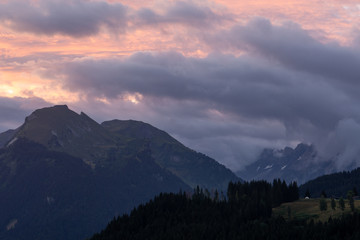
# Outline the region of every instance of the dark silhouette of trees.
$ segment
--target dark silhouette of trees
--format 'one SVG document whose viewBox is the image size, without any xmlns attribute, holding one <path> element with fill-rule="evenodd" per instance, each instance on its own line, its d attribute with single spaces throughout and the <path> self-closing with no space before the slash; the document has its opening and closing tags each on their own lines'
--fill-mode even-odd
<svg viewBox="0 0 360 240">
<path fill-rule="evenodd" d="M 337 197 L 341 197 L 346 198 L 348 190 L 352 190 L 355 196 L 359 195 L 356 187 L 360 186 L 360 168 L 356 169 L 349 172 L 347 171 L 321 176 L 304 184 L 300 186 L 299 192 L 300 192 L 302 196 L 306 197 L 307 196 L 306 192 L 311 193 L 311 197 L 315 198 L 321 196 L 323 190 L 330 198 L 332 196 Z"/>
<path fill-rule="evenodd" d="M 291 219 L 291 208 L 292 207 L 288 206 L 287 211 L 288 218 Z"/>
<path fill-rule="evenodd" d="M 352 192 L 353 190 L 354 196 L 358 196 L 358 192 L 356 187 L 354 185 Z"/>
<path fill-rule="evenodd" d="M 355 210 L 354 202 L 354 198 L 352 197 L 354 197 L 354 193 L 353 191 L 349 191 L 347 195 L 347 197 L 349 201 L 349 205 L 352 212 L 356 211 Z"/>
<path fill-rule="evenodd" d="M 320 196 L 322 198 L 327 198 L 327 195 L 325 191 L 323 189 Z"/>
<path fill-rule="evenodd" d="M 327 209 L 327 202 L 325 198 L 321 198 L 319 202 L 319 207 L 321 211 L 326 211 Z"/>
<path fill-rule="evenodd" d="M 336 203 L 334 198 L 331 198 L 331 207 L 334 211 L 336 208 Z"/>
<path fill-rule="evenodd" d="M 168 239 L 181 240 L 195 240 L 199 239 L 218 240 L 252 239 L 256 240 L 269 239 L 286 240 L 291 239 L 295 240 L 300 239 L 312 240 L 317 239 L 342 239 L 346 240 L 359 239 L 360 235 L 360 214 L 356 212 L 352 214 L 333 219 L 331 218 L 326 222 L 318 222 L 303 220 L 290 220 L 286 221 L 281 217 L 262 217 L 254 219 L 247 219 L 240 215 L 238 209 L 230 200 L 216 201 L 206 196 L 205 191 L 196 191 L 190 198 L 188 194 L 183 193 L 175 194 L 161 194 L 153 200 L 144 205 L 140 205 L 130 213 L 113 219 L 104 230 L 99 233 L 94 235 L 90 240 L 118 240 L 122 239 L 131 240 L 164 240 Z M 256 184 L 241 186 L 249 193 L 268 189 L 264 186 L 270 186 L 260 183 Z M 236 201 L 236 193 L 235 196 L 235 202 L 242 201 L 245 203 L 245 199 L 241 200 L 241 195 L 237 194 L 240 198 Z M 235 193 L 237 185 L 234 186 Z"/>
<path fill-rule="evenodd" d="M 342 211 L 344 211 L 345 207 L 345 203 L 343 198 L 341 197 L 339 200 L 339 206 Z"/>
</svg>

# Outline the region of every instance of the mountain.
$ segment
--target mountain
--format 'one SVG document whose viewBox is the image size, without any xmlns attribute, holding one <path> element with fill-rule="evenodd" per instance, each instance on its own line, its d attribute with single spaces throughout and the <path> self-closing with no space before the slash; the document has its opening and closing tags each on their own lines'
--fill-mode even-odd
<svg viewBox="0 0 360 240">
<path fill-rule="evenodd" d="M 135 206 L 159 193 L 164 191 L 169 192 L 179 189 L 188 189 L 188 186 L 175 176 L 159 167 L 153 160 L 146 150 L 140 151 L 135 158 L 122 163 L 122 168 L 116 168 L 104 167 L 93 169 L 81 159 L 68 154 L 49 150 L 42 145 L 20 137 L 14 144 L 0 150 L 0 179 L 1 183 L 0 190 L 0 210 L 1 214 L 0 221 L 1 228 L 0 239 L 82 239 L 90 232 L 103 226 L 114 216 L 127 211 Z M 12 230 L 11 223 L 16 223 Z"/>
<path fill-rule="evenodd" d="M 336 168 L 331 161 L 325 161 L 318 158 L 317 153 L 314 146 L 301 143 L 294 148 L 287 147 L 281 150 L 269 149 L 265 149 L 260 155 L 257 161 L 256 161 L 242 170 L 237 172 L 238 176 L 246 180 L 264 180 L 271 181 L 278 178 L 283 179 L 287 182 L 295 181 L 301 184 L 316 177 L 329 173 L 334 172 Z"/>
<path fill-rule="evenodd" d="M 309 190 L 311 197 L 320 197 L 322 192 L 324 191 L 328 197 L 334 196 L 335 197 L 341 197 L 346 198 L 348 191 L 353 191 L 357 192 L 360 188 L 360 167 L 351 171 L 345 171 L 326 175 L 318 177 L 315 179 L 311 180 L 300 186 L 299 191 L 301 197 L 305 196 L 305 191 Z"/>
<path fill-rule="evenodd" d="M 19 138 L 23 137 L 43 145 L 52 150 L 65 152 L 80 158 L 85 162 L 94 167 L 99 163 L 105 160 L 109 151 L 118 148 L 117 143 L 111 134 L 104 130 L 102 126 L 83 113 L 79 114 L 72 111 L 65 105 L 54 106 L 54 107 L 39 109 L 33 112 L 30 116 L 26 117 L 25 122 L 18 130 L 14 137 Z"/>
<path fill-rule="evenodd" d="M 129 211 L 137 205 L 150 199 L 161 192 L 176 192 L 180 190 L 189 191 L 196 185 L 206 186 L 210 189 L 227 184 L 230 180 L 239 180 L 232 172 L 212 159 L 187 148 L 164 132 L 145 123 L 132 121 L 112 121 L 99 124 L 83 113 L 79 114 L 72 111 L 66 106 L 55 106 L 37 110 L 27 117 L 24 124 L 17 129 L 0 134 L 0 213 L 0 239 L 8 240 L 13 239 L 63 239 L 83 239 L 93 232 L 101 229 L 113 217 Z M 182 159 L 178 165 L 165 163 L 174 159 Z"/>
<path fill-rule="evenodd" d="M 16 130 L 8 130 L 8 131 L 1 133 L 0 134 L 0 148 L 4 146 L 5 144 L 11 140 L 16 132 Z"/>
<path fill-rule="evenodd" d="M 122 142 L 125 139 L 133 139 L 139 141 L 144 141 L 148 143 L 153 157 L 158 164 L 180 178 L 191 187 L 194 188 L 198 185 L 204 188 L 225 190 L 230 181 L 236 181 L 240 180 L 234 176 L 231 171 L 212 159 L 203 154 L 194 151 L 186 147 L 168 134 L 154 127 L 149 124 L 138 121 L 129 120 L 127 121 L 114 120 L 101 123 L 102 126 L 117 136 L 118 142 Z"/>
</svg>

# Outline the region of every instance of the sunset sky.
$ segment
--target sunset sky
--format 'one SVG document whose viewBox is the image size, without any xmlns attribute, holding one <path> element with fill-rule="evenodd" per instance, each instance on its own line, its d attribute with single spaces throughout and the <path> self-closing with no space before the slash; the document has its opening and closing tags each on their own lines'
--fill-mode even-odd
<svg viewBox="0 0 360 240">
<path fill-rule="evenodd" d="M 254 161 L 264 147 L 284 148 L 302 142 L 314 144 L 323 158 L 338 155 L 340 168 L 356 161 L 360 167 L 360 123 L 360 0 L 272 0 L 165 1 L 159 0 L 0 0 L 0 132 L 20 126 L 26 116 L 36 109 L 57 104 L 66 104 L 76 112 L 83 111 L 99 122 L 112 119 L 132 119 L 144 121 L 166 131 L 189 147 L 207 154 L 235 171 Z"/>
</svg>

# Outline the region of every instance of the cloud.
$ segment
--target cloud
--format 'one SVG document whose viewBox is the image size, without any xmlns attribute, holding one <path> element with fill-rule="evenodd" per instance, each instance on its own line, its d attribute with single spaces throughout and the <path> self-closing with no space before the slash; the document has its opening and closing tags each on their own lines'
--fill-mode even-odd
<svg viewBox="0 0 360 240">
<path fill-rule="evenodd" d="M 58 0 L 50 1 L 42 0 L 38 1 L 12 0 L 4 3 L 0 3 L 0 20 L 6 25 L 14 30 L 39 34 L 50 35 L 60 34 L 77 37 L 83 37 L 97 34 L 103 26 L 114 32 L 120 32 L 125 30 L 127 24 L 126 19 L 127 10 L 125 6 L 119 3 L 115 3 L 111 4 L 106 2 L 91 1 L 73 0 L 62 1 Z"/>
<path fill-rule="evenodd" d="M 321 139 L 334 130 L 342 119 L 359 117 L 358 99 L 336 87 L 332 81 L 318 74 L 291 68 L 288 65 L 270 61 L 259 56 L 246 54 L 238 57 L 230 55 L 214 54 L 202 59 L 187 57 L 175 52 L 159 53 L 138 53 L 126 58 L 98 60 L 85 58 L 66 63 L 62 69 L 64 87 L 72 91 L 79 91 L 91 98 L 100 96 L 115 101 L 129 94 L 140 94 L 142 98 L 136 108 L 146 109 L 144 116 L 150 111 L 158 118 L 153 121 L 172 133 L 193 145 L 194 141 L 201 139 L 204 149 L 213 147 L 214 139 L 221 139 L 230 146 L 235 146 L 237 141 L 240 146 L 237 153 L 232 151 L 232 160 L 226 160 L 230 165 L 240 167 L 251 160 L 247 159 L 238 160 L 250 155 L 254 158 L 255 151 L 251 154 L 245 153 L 245 142 L 252 142 L 256 146 L 267 146 L 279 143 L 300 141 L 321 143 Z M 166 118 L 168 122 L 159 119 Z M 222 153 L 226 153 L 225 146 Z"/>
<path fill-rule="evenodd" d="M 238 170 L 252 162 L 260 151 L 265 147 L 272 147 L 276 146 L 281 147 L 289 143 L 283 140 L 286 136 L 285 129 L 281 123 L 266 121 L 262 122 L 256 121 L 252 122 L 240 121 L 236 118 L 221 114 L 213 110 L 208 110 L 206 105 L 202 103 L 186 100 L 180 102 L 176 100 L 167 98 L 162 99 L 146 98 L 137 104 L 121 99 L 112 99 L 107 103 L 96 101 L 91 96 L 87 102 L 79 102 L 68 106 L 78 112 L 83 111 L 99 122 L 111 119 L 131 119 L 143 121 L 149 123 L 158 128 L 164 130 L 184 144 L 192 149 L 206 154 L 214 158 L 221 163 L 234 170 Z"/>
<path fill-rule="evenodd" d="M 220 112 L 229 113 L 248 118 L 280 120 L 289 127 L 306 123 L 314 125 L 318 128 L 333 128 L 342 116 L 353 112 L 356 108 L 351 103 L 351 99 L 322 78 L 317 76 L 290 70 L 264 61 L 247 56 L 237 57 L 222 55 L 212 55 L 203 59 L 187 58 L 180 54 L 172 52 L 160 54 L 139 53 L 125 59 L 93 60 L 81 60 L 71 62 L 65 65 L 64 72 L 66 76 L 65 85 L 69 90 L 73 89 L 84 91 L 88 94 L 113 98 L 130 93 L 139 93 L 146 97 L 157 98 L 168 98 L 180 101 L 189 100 L 205 104 L 207 108 L 214 108 Z M 329 98 L 329 94 L 334 97 Z"/>
<path fill-rule="evenodd" d="M 239 168 L 250 161 L 250 155 L 255 158 L 255 150 L 246 152 L 250 141 L 257 151 L 262 146 L 299 142 L 303 141 L 313 143 L 320 149 L 325 149 L 331 145 L 330 135 L 336 134 L 339 130 L 345 136 L 352 131 L 343 131 L 341 126 L 344 119 L 360 119 L 359 99 L 356 93 L 359 89 L 356 76 L 360 76 L 359 69 L 359 55 L 355 49 L 334 44 L 323 43 L 313 38 L 309 33 L 293 23 L 274 25 L 266 19 L 255 19 L 244 25 L 237 26 L 227 32 L 222 32 L 217 35 L 203 36 L 208 44 L 221 50 L 232 49 L 240 49 L 244 53 L 239 56 L 219 54 L 211 54 L 205 58 L 186 57 L 176 52 L 154 53 L 138 53 L 125 58 L 100 60 L 90 59 L 80 59 L 64 64 L 64 86 L 69 90 L 80 91 L 89 96 L 99 96 L 115 100 L 127 94 L 139 94 L 143 97 L 141 101 L 142 108 L 158 116 L 167 116 L 169 121 L 155 120 L 175 135 L 192 145 L 201 139 L 202 145 L 197 149 L 205 149 L 218 157 L 223 156 L 228 165 Z M 218 154 L 212 151 L 216 138 L 225 143 Z M 348 159 L 350 154 L 348 148 L 338 149 L 341 158 Z M 356 127 L 353 123 L 348 128 Z"/>
<path fill-rule="evenodd" d="M 352 33 L 353 41 L 353 45 L 357 47 L 359 50 L 360 48 L 360 27 L 359 29 L 355 28 Z"/>
<path fill-rule="evenodd" d="M 324 157 L 333 158 L 336 162 L 337 170 L 349 169 L 349 170 L 360 166 L 360 157 L 359 159 L 360 149 L 359 145 L 360 137 L 360 123 L 359 119 L 348 118 L 344 118 L 338 122 L 338 124 L 334 130 L 329 133 L 328 137 L 323 139 L 325 144 L 320 145 L 321 149 L 320 149 L 324 155 Z"/>
<path fill-rule="evenodd" d="M 187 27 L 200 28 L 209 28 L 210 26 L 233 20 L 232 14 L 226 13 L 222 10 L 223 11 L 216 11 L 208 6 L 204 4 L 198 4 L 192 1 L 176 1 L 172 3 L 167 5 L 160 13 L 154 9 L 148 8 L 143 8 L 136 12 L 136 25 L 140 26 L 145 25 L 177 24 L 186 25 Z"/>
<path fill-rule="evenodd" d="M 43 100 L 39 98 L 34 97 L 30 98 L 18 98 L 20 97 L 12 98 L 0 97 L 0 133 L 5 131 L 9 129 L 14 129 L 20 126 L 24 121 L 25 117 L 29 115 L 35 109 L 51 105 Z"/>
<path fill-rule="evenodd" d="M 360 164 L 357 155 L 360 149 L 352 142 L 357 142 L 353 133 L 357 133 L 360 125 L 359 92 L 359 53 L 357 48 L 318 41 L 298 25 L 291 23 L 276 25 L 265 19 L 255 19 L 245 24 L 238 24 L 230 30 L 210 33 L 195 32 L 194 38 L 198 38 L 217 51 L 202 58 L 189 57 L 177 52 L 163 52 L 159 53 L 139 52 L 126 57 L 100 59 L 80 56 L 59 59 L 59 63 L 46 66 L 44 74 L 47 78 L 56 80 L 65 90 L 81 94 L 79 102 L 73 104 L 74 108 L 84 111 L 99 121 L 115 118 L 125 119 L 132 118 L 148 122 L 170 133 L 183 141 L 186 145 L 199 151 L 203 151 L 234 170 L 238 170 L 255 159 L 262 147 L 279 147 L 300 142 L 314 143 L 323 156 L 328 156 L 326 150 L 339 157 L 342 167 Z M 132 12 L 132 22 L 139 18 L 138 24 L 147 23 L 153 26 L 170 23 L 194 25 L 199 28 L 204 24 L 211 23 L 211 17 L 216 12 L 210 9 L 191 7 L 190 2 L 177 4 L 171 4 L 160 10 L 146 9 Z M 22 58 L 9 60 L 21 62 Z M 57 57 L 48 56 L 52 61 Z M 88 4 L 96 2 L 82 2 Z"/>
<path fill-rule="evenodd" d="M 0 22 L 6 26 L 17 31 L 51 36 L 57 34 L 75 37 L 84 37 L 96 35 L 104 28 L 112 34 L 124 33 L 130 30 L 136 30 L 145 26 L 158 27 L 158 25 L 180 24 L 188 27 L 201 28 L 231 20 L 231 15 L 222 13 L 222 11 L 216 12 L 205 4 L 197 4 L 191 1 L 177 1 L 165 4 L 161 9 L 143 8 L 136 10 L 120 3 L 110 3 L 103 1 L 67 0 L 63 1 L 57 0 L 50 1 L 44 0 L 35 1 L 19 0 L 0 2 Z"/>
<path fill-rule="evenodd" d="M 269 20 L 261 18 L 256 18 L 243 25 L 239 25 L 235 26 L 229 31 L 222 32 L 204 39 L 214 47 L 224 48 L 224 47 L 243 50 L 249 53 L 259 55 L 272 61 L 276 61 L 283 65 L 296 71 L 305 72 L 325 78 L 329 81 L 334 80 L 337 85 L 347 88 L 352 88 L 353 84 L 358 85 L 360 72 L 360 54 L 359 50 L 354 48 L 341 46 L 334 42 L 326 44 L 322 43 L 315 39 L 305 30 L 295 23 L 289 22 L 282 25 L 273 25 Z"/>
</svg>

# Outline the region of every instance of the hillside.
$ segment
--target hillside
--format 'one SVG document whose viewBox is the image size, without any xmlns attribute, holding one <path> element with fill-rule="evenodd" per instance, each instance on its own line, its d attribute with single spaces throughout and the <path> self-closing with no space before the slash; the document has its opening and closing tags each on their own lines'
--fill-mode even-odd
<svg viewBox="0 0 360 240">
<path fill-rule="evenodd" d="M 161 192 L 189 191 L 197 184 L 212 189 L 223 186 L 232 180 L 239 180 L 232 172 L 212 159 L 185 147 L 166 133 L 147 124 L 138 122 L 123 126 L 123 133 L 99 124 L 83 113 L 79 114 L 72 111 L 66 106 L 55 106 L 37 110 L 27 117 L 24 124 L 17 129 L 0 134 L 0 191 L 0 239 L 9 240 L 15 239 L 62 240 L 82 239 L 105 226 L 115 216 L 128 212 L 134 207 L 150 199 Z M 167 161 L 172 161 L 171 155 L 184 162 L 177 168 L 165 165 Z M 151 129 L 152 136 L 148 136 L 147 128 Z M 163 150 L 160 146 L 166 146 Z"/>
<path fill-rule="evenodd" d="M 94 235 L 90 240 L 107 240 L 118 239 L 137 240 L 146 239 L 150 240 L 167 239 L 191 240 L 206 239 L 214 240 L 219 239 L 254 239 L 258 240 L 271 239 L 281 240 L 298 239 L 316 240 L 321 239 L 358 239 L 360 235 L 360 217 L 358 213 L 344 215 L 339 218 L 330 219 L 323 222 L 318 222 L 303 220 L 286 220 L 281 216 L 270 217 L 267 210 L 269 206 L 262 205 L 270 199 L 261 193 L 272 187 L 263 182 L 254 182 L 247 186 L 243 185 L 233 193 L 239 192 L 244 187 L 249 191 L 244 194 L 252 193 L 260 198 L 246 198 L 242 194 L 228 201 L 212 199 L 205 195 L 196 193 L 191 197 L 181 193 L 177 194 L 161 194 L 146 204 L 139 206 L 128 215 L 124 215 L 113 219 L 104 230 Z M 240 209 L 246 205 L 245 212 Z M 255 218 L 249 216 L 256 216 Z"/>
<path fill-rule="evenodd" d="M 6 131 L 2 133 L 0 133 L 0 148 L 2 147 L 11 140 L 16 132 L 16 130 L 9 130 L 7 131 Z"/>
<path fill-rule="evenodd" d="M 356 187 L 356 190 L 360 190 L 360 168 L 350 171 L 345 171 L 321 176 L 306 183 L 300 186 L 299 193 L 300 191 L 300 196 L 304 196 L 307 189 L 309 190 L 312 197 L 320 197 L 322 191 L 326 191 L 327 196 L 342 197 L 346 198 L 348 191 L 352 190 Z"/>
<path fill-rule="evenodd" d="M 345 208 L 343 212 L 339 207 L 339 200 L 335 200 L 336 204 L 335 211 L 331 207 L 331 200 L 326 198 L 327 206 L 327 211 L 320 211 L 319 203 L 320 199 L 318 198 L 312 198 L 307 200 L 303 199 L 293 202 L 284 203 L 280 206 L 273 209 L 273 216 L 281 216 L 287 220 L 294 219 L 301 220 L 313 220 L 316 222 L 320 221 L 324 222 L 328 221 L 330 217 L 333 218 L 339 218 L 345 214 L 350 214 L 351 212 L 348 202 L 348 200 L 345 200 Z M 354 200 L 356 210 L 360 210 L 360 200 Z M 288 209 L 290 206 L 290 219 L 289 218 Z"/>
<path fill-rule="evenodd" d="M 148 145 L 153 157 L 158 164 L 180 178 L 191 187 L 194 188 L 198 185 L 203 188 L 212 189 L 225 190 L 230 181 L 238 181 L 239 179 L 228 169 L 214 160 L 207 156 L 189 149 L 165 132 L 154 127 L 149 124 L 138 121 L 129 120 L 127 121 L 114 120 L 101 123 L 104 128 L 115 134 L 119 142 L 130 139 L 138 141 L 142 141 Z"/>
<path fill-rule="evenodd" d="M 0 151 L 0 198 L 1 226 L 0 239 L 80 239 L 85 237 L 91 232 L 102 227 L 114 216 L 128 211 L 137 205 L 149 199 L 160 192 L 169 192 L 181 189 L 188 189 L 188 186 L 175 176 L 159 167 L 147 152 L 139 152 L 136 159 L 128 159 L 122 163 L 122 168 L 114 168 L 104 167 L 94 170 L 81 159 L 64 153 L 47 150 L 44 146 L 26 139 L 20 138 L 9 147 Z M 13 229 L 6 230 L 12 221 L 17 221 Z"/>
</svg>

